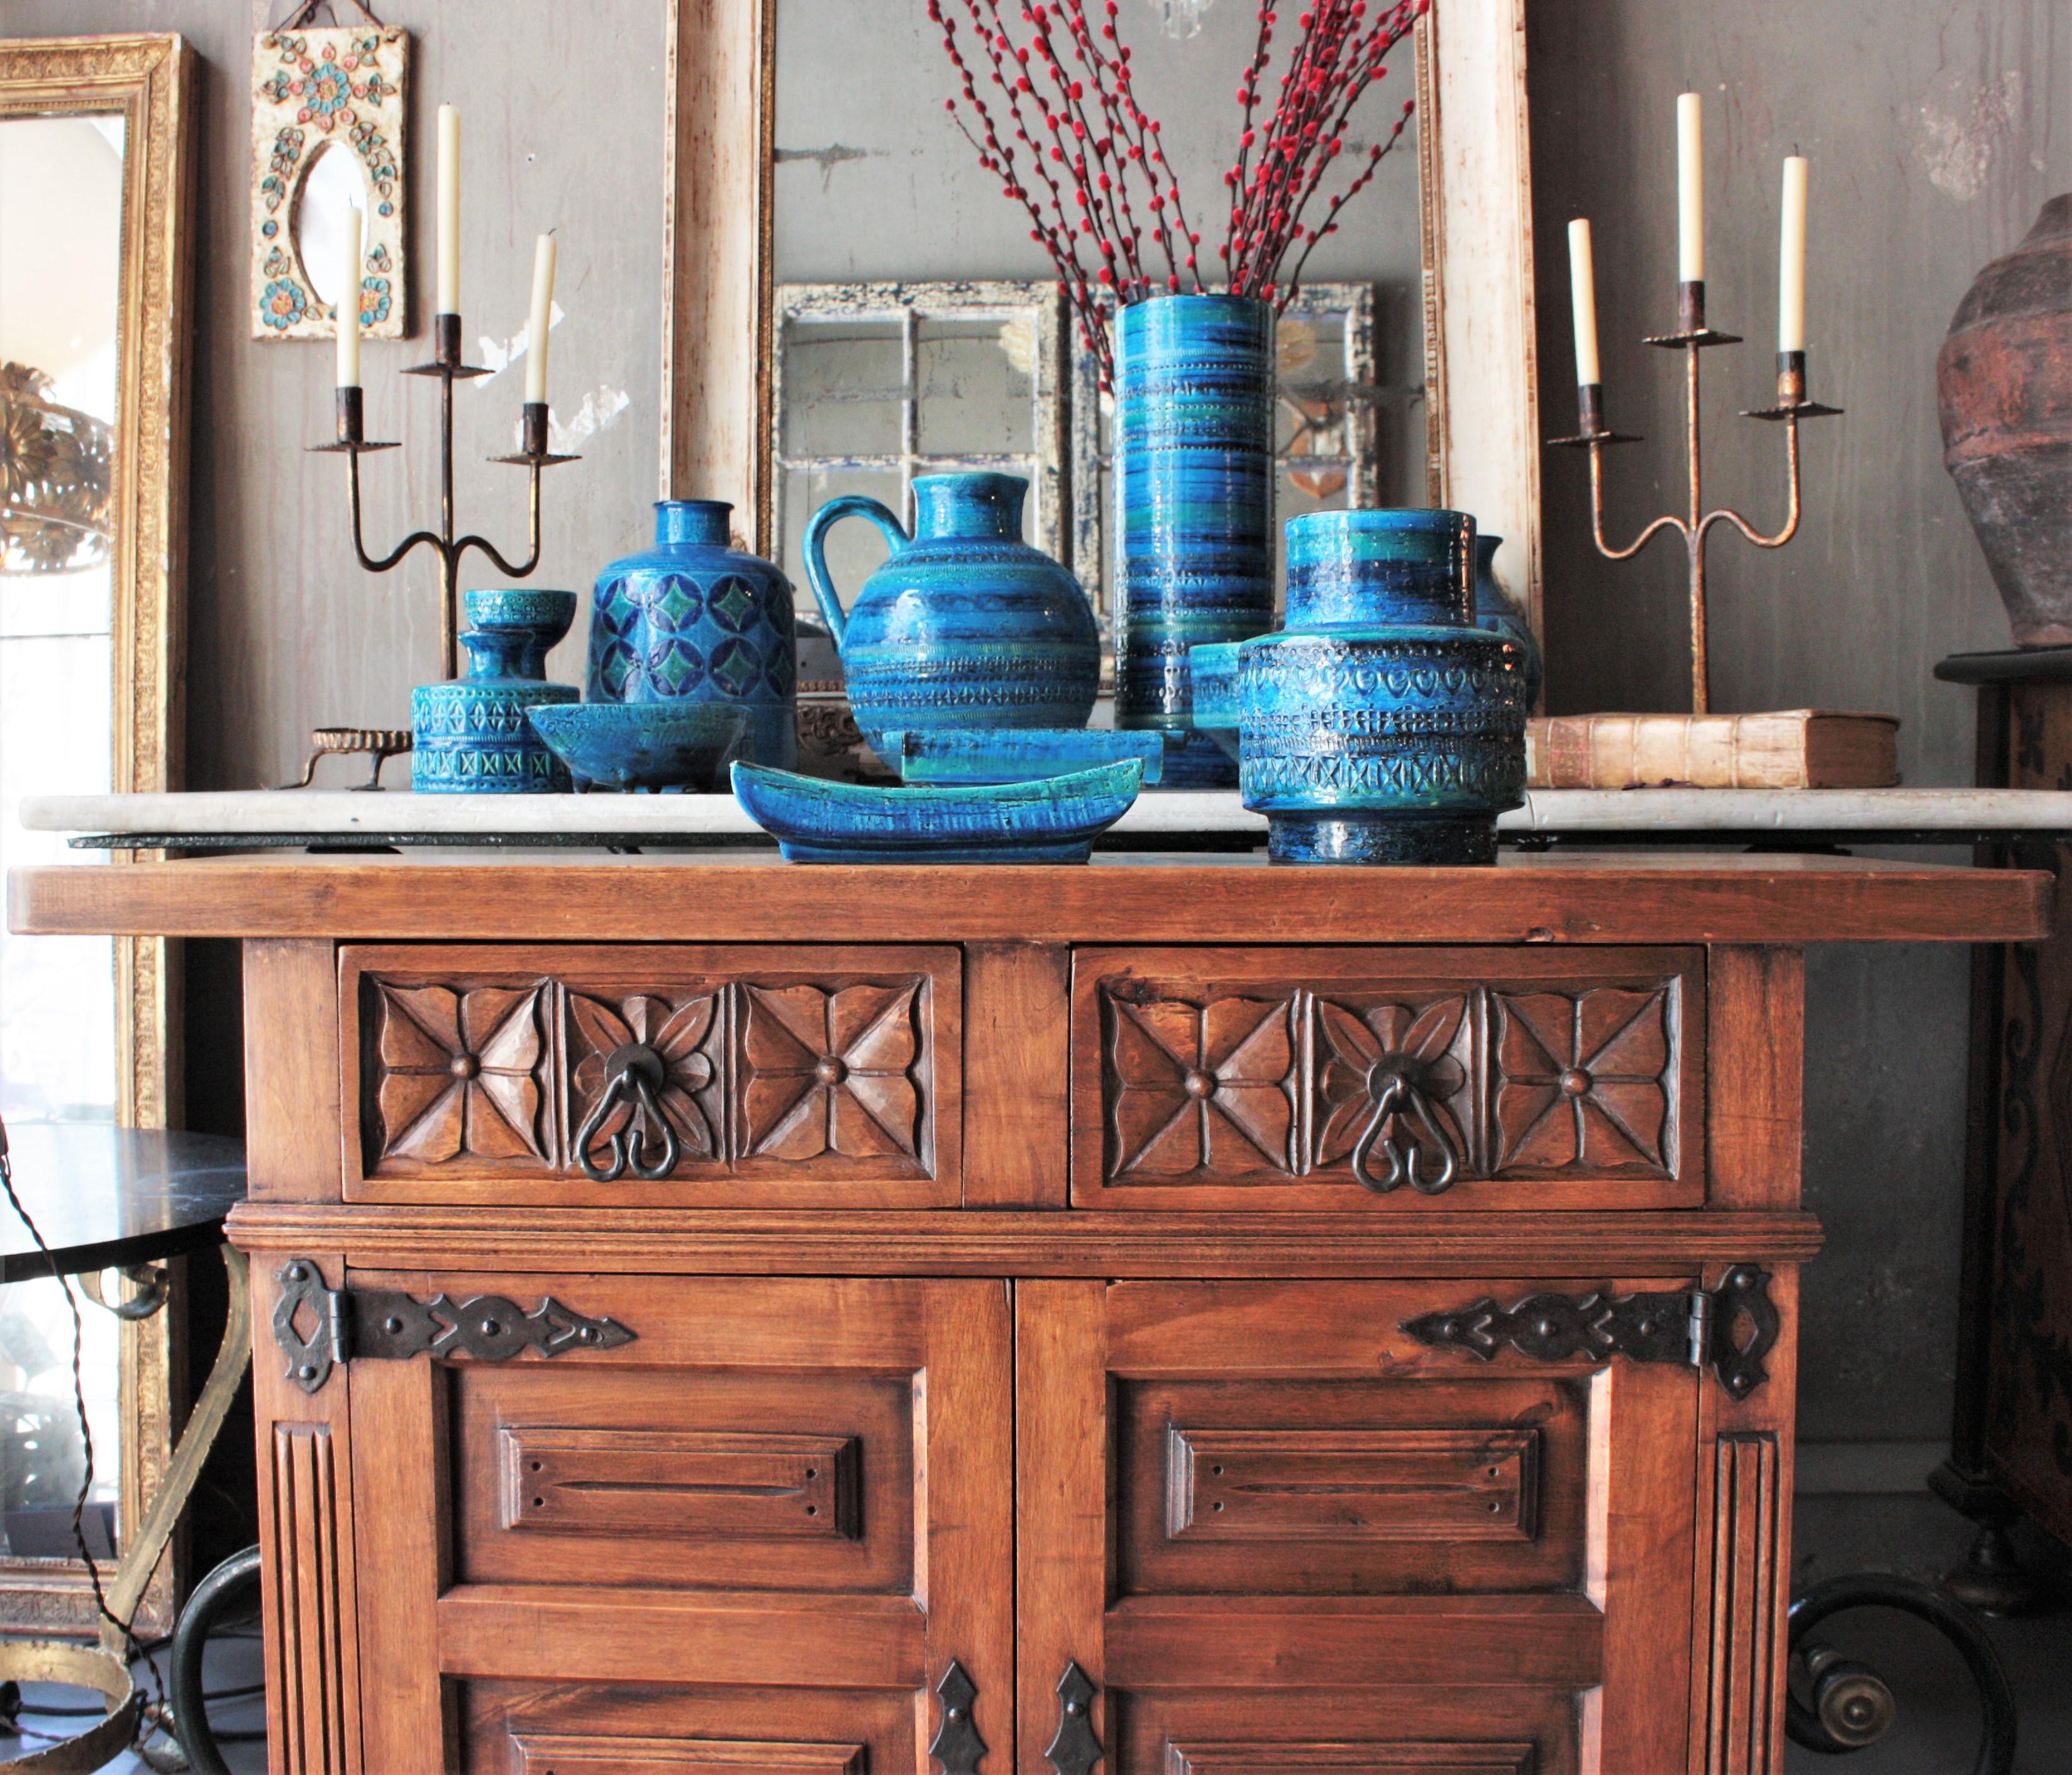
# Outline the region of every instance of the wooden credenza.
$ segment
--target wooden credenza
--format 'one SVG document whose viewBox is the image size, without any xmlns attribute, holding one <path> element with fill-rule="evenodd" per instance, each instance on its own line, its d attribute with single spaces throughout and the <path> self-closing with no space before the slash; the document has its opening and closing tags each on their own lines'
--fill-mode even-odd
<svg viewBox="0 0 2072 1775">
<path fill-rule="evenodd" d="M 1803 944 L 1819 940 L 2022 940 L 2046 928 L 2049 883 L 2038 875 L 1768 857 L 1518 861 L 1488 871 L 1279 871 L 1243 861 L 988 870 L 790 869 L 771 861 L 255 858 L 24 873 L 13 885 L 16 927 L 243 938 L 252 1199 L 232 1223 L 253 1263 L 273 1769 L 290 1775 L 469 1769 L 486 1775 L 1746 1775 L 1775 1771 L 1789 1544 L 1797 1275 L 1819 1235 L 1799 1205 Z"/>
</svg>

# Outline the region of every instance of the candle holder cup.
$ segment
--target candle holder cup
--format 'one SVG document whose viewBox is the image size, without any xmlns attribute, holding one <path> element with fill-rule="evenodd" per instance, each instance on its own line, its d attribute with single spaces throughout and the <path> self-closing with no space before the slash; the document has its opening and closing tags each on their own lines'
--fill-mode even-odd
<svg viewBox="0 0 2072 1775">
<path fill-rule="evenodd" d="M 490 374 L 487 369 L 461 362 L 459 315 L 443 313 L 434 316 L 434 355 L 431 361 L 409 368 L 404 374 L 438 378 L 441 383 L 439 528 L 413 532 L 384 557 L 372 557 L 364 544 L 360 459 L 364 454 L 399 447 L 397 442 L 365 438 L 364 388 L 350 385 L 336 390 L 338 438 L 335 442 L 311 447 L 314 453 L 344 454 L 347 458 L 348 499 L 355 553 L 362 568 L 371 573 L 389 572 L 421 545 L 431 549 L 440 563 L 442 672 L 447 680 L 457 676 L 459 602 L 458 581 L 459 563 L 471 549 L 484 555 L 504 574 L 516 580 L 528 577 L 539 565 L 541 540 L 541 474 L 545 467 L 578 459 L 549 451 L 548 404 L 528 401 L 521 408 L 521 448 L 517 453 L 489 458 L 494 462 L 527 466 L 530 471 L 528 496 L 528 553 L 523 563 L 512 564 L 483 536 L 456 534 L 454 524 L 453 388 L 455 382 Z"/>
<path fill-rule="evenodd" d="M 1685 424 L 1688 499 L 1684 514 L 1658 516 L 1630 544 L 1615 549 L 1605 539 L 1602 458 L 1606 446 L 1640 442 L 1638 436 L 1614 433 L 1605 420 L 1603 384 L 1594 381 L 1579 388 L 1579 425 L 1576 435 L 1550 441 L 1551 446 L 1589 451 L 1593 537 L 1600 554 L 1614 561 L 1632 558 L 1663 530 L 1680 533 L 1687 551 L 1692 655 L 1692 713 L 1710 713 L 1705 550 L 1710 531 L 1718 524 L 1729 524 L 1758 549 L 1780 549 L 1795 536 L 1802 516 L 1800 449 L 1798 426 L 1802 419 L 1837 415 L 1843 410 L 1814 401 L 1807 396 L 1807 356 L 1803 350 L 1778 354 L 1776 405 L 1768 409 L 1744 412 L 1743 416 L 1782 424 L 1786 426 L 1787 501 L 1785 520 L 1778 532 L 1765 534 L 1731 507 L 1705 511 L 1703 496 L 1700 353 L 1705 349 L 1741 343 L 1739 337 L 1716 331 L 1706 323 L 1705 285 L 1700 279 L 1679 284 L 1677 331 L 1645 339 L 1646 343 L 1685 353 Z"/>
</svg>

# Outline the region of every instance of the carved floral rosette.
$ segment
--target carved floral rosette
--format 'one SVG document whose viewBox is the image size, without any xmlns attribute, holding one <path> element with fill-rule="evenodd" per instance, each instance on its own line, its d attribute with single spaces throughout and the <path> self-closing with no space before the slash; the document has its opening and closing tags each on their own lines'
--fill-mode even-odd
<svg viewBox="0 0 2072 1775">
<path fill-rule="evenodd" d="M 409 36 L 401 28 L 363 25 L 265 32 L 255 37 L 253 76 L 252 336 L 261 340 L 334 337 L 336 308 L 318 298 L 299 254 L 294 229 L 305 182 L 319 155 L 335 143 L 353 157 L 366 189 L 360 290 L 362 329 L 369 337 L 404 337 L 406 302 L 405 154 Z"/>
</svg>

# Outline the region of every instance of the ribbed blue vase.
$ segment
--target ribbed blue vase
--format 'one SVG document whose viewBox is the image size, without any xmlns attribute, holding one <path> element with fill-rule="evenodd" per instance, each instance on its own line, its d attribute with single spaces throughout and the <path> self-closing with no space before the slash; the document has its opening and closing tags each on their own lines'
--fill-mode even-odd
<svg viewBox="0 0 2072 1775">
<path fill-rule="evenodd" d="M 1515 643 L 1474 625 L 1475 523 L 1467 514 L 1421 509 L 1307 513 L 1287 525 L 1288 610 L 1284 628 L 1241 645 L 1237 712 L 1244 805 L 1268 816 L 1270 857 L 1281 863 L 1486 864 L 1496 858 L 1496 814 L 1521 802 L 1524 785 L 1525 658 Z"/>
<path fill-rule="evenodd" d="M 1193 731 L 1190 647 L 1244 639 L 1271 629 L 1274 608 L 1274 494 L 1275 317 L 1269 305 L 1248 298 L 1180 294 L 1124 306 L 1116 327 L 1114 477 L 1117 536 L 1116 725 L 1165 730 L 1168 735 L 1162 782 L 1168 787 L 1227 787 L 1236 783 L 1236 766 L 1207 733 Z"/>
</svg>

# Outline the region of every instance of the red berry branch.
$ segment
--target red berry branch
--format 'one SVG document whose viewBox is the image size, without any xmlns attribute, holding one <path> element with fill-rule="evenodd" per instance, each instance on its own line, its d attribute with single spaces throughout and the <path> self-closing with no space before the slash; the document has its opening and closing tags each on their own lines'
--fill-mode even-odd
<svg viewBox="0 0 2072 1775">
<path fill-rule="evenodd" d="M 1189 225 L 1180 188 L 1162 147 L 1160 122 L 1144 113 L 1136 97 L 1130 47 L 1119 40 L 1119 0 L 1098 0 L 1099 23 L 1090 18 L 1087 0 L 929 0 L 928 13 L 960 76 L 962 96 L 945 106 L 1005 195 L 1028 211 L 1032 236 L 1054 261 L 1084 339 L 1108 381 L 1113 370 L 1105 317 L 1109 306 L 1206 287 L 1198 264 L 1201 236 Z M 1339 212 L 1371 181 L 1380 161 L 1400 138 L 1414 106 L 1406 102 L 1387 137 L 1367 148 L 1314 227 L 1302 222 L 1346 150 L 1351 113 L 1430 0 L 1375 6 L 1367 0 L 1313 0 L 1303 10 L 1271 113 L 1260 120 L 1258 108 L 1272 65 L 1278 6 L 1260 0 L 1256 46 L 1237 88 L 1242 121 L 1235 161 L 1224 179 L 1231 207 L 1221 256 L 1228 290 L 1287 307 L 1312 249 L 1337 229 Z"/>
</svg>

